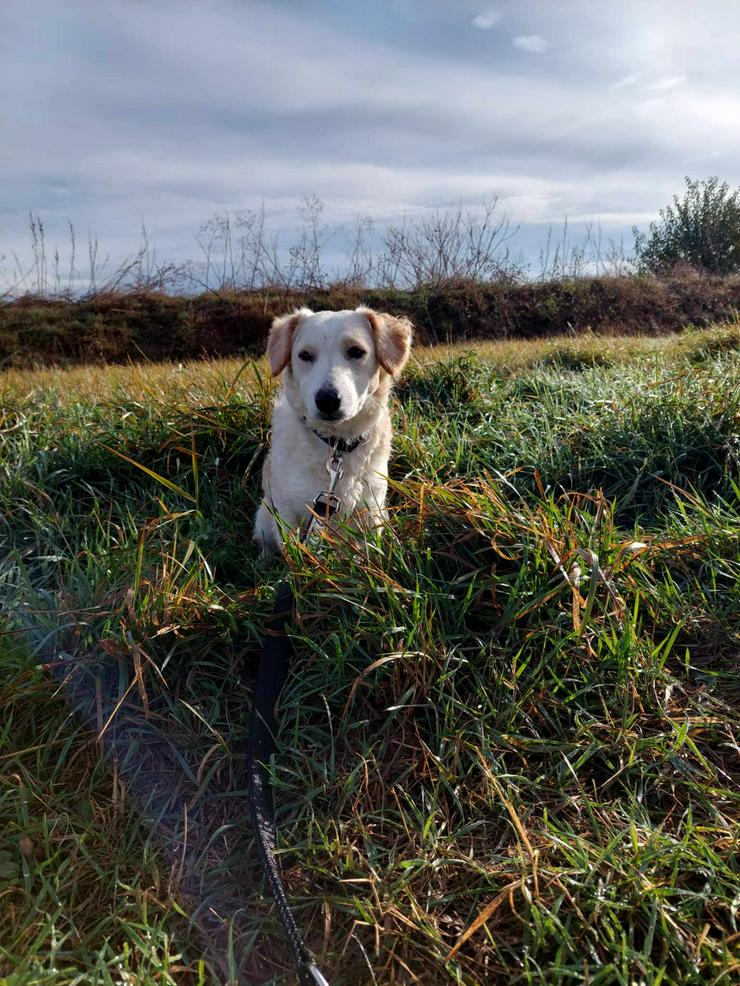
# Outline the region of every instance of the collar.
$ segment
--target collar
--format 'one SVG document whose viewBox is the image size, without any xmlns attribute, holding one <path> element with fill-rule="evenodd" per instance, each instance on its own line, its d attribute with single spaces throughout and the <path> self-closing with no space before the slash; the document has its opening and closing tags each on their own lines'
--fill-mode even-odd
<svg viewBox="0 0 740 986">
<path fill-rule="evenodd" d="M 325 437 L 313 429 L 311 431 L 326 444 L 341 455 L 353 452 L 357 448 L 368 440 L 371 435 L 368 433 L 364 433 L 353 439 L 349 440 L 336 436 L 331 436 Z"/>
<path fill-rule="evenodd" d="M 370 437 L 370 432 L 365 432 L 354 438 L 349 440 L 334 435 L 326 436 L 321 434 L 313 428 L 308 428 L 312 433 L 340 455 L 351 453 L 361 445 L 367 442 Z M 305 416 L 302 419 L 303 423 L 308 427 Z"/>
</svg>

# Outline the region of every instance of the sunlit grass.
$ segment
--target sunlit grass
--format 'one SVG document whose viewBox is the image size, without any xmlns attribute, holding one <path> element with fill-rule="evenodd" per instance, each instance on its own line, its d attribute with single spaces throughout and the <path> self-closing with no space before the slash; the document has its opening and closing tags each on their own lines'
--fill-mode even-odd
<svg viewBox="0 0 740 986">
<path fill-rule="evenodd" d="M 176 398 L 221 399 L 238 388 L 243 392 L 254 379 L 253 360 L 232 359 L 202 360 L 155 364 L 143 362 L 107 366 L 103 374 L 97 365 L 61 367 L 48 366 L 32 369 L 9 369 L 0 372 L 0 400 L 31 398 L 36 394 L 55 395 L 61 400 L 103 401 L 128 396 L 144 395 L 171 401 Z M 595 366 L 629 365 L 649 359 L 660 362 L 679 360 L 697 362 L 723 352 L 737 351 L 740 347 L 740 322 L 735 321 L 715 328 L 691 330 L 676 335 L 608 336 L 586 333 L 571 336 L 549 337 L 526 340 L 482 341 L 415 348 L 413 362 L 419 365 L 449 359 L 466 352 L 474 352 L 501 373 L 517 372 L 543 363 L 578 369 Z M 264 359 L 255 363 L 263 371 L 265 367 Z"/>
<path fill-rule="evenodd" d="M 738 655 L 740 651 L 740 367 L 737 324 L 660 339 L 591 337 L 420 350 L 397 392 L 390 526 L 379 538 L 337 533 L 318 557 L 290 543 L 286 559 L 297 590 L 296 670 L 282 699 L 280 746 L 274 773 L 285 880 L 309 942 L 334 983 L 731 983 L 738 968 Z M 279 923 L 264 890 L 247 820 L 244 768 L 251 670 L 281 565 L 261 563 L 249 540 L 272 392 L 259 363 L 221 362 L 4 372 L 0 377 L 0 589 L 4 641 L 0 725 L 0 970 L 12 983 L 293 981 Z"/>
</svg>

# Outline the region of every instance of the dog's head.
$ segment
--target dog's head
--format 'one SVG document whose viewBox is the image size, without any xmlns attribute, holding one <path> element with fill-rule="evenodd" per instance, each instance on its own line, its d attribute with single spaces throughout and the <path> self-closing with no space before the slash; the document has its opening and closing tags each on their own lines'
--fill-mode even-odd
<svg viewBox="0 0 740 986">
<path fill-rule="evenodd" d="M 285 381 L 289 399 L 311 427 L 326 427 L 328 423 L 349 421 L 356 417 L 371 399 L 387 394 L 391 379 L 401 372 L 410 354 L 412 327 L 410 321 L 362 307 L 355 310 L 314 312 L 305 308 L 275 319 L 269 335 L 267 354 L 272 376 L 286 372 Z"/>
</svg>

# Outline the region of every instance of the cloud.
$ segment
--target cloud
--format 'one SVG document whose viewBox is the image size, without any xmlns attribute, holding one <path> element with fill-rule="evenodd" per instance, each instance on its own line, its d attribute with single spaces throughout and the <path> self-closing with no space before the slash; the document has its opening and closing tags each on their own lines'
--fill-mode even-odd
<svg viewBox="0 0 740 986">
<path fill-rule="evenodd" d="M 143 19 L 140 4 L 81 0 L 3 0 L 5 102 L 0 160 L 0 253 L 26 252 L 25 216 L 33 208 L 63 238 L 68 216 L 83 236 L 89 228 L 113 256 L 134 251 L 143 217 L 162 259 L 192 257 L 197 227 L 216 211 L 264 208 L 282 237 L 297 226 L 296 206 L 302 195 L 315 191 L 326 202 L 326 222 L 340 222 L 358 212 L 372 214 L 381 225 L 429 206 L 474 205 L 493 192 L 514 222 L 523 221 L 522 238 L 568 217 L 600 217 L 612 230 L 655 212 L 681 189 L 687 161 L 717 151 L 712 167 L 733 184 L 740 182 L 740 82 L 733 71 L 740 14 L 729 14 L 725 0 L 709 0 L 684 18 L 660 16 L 642 0 L 596 8 L 586 0 L 557 5 L 521 0 L 512 34 L 472 35 L 473 13 L 485 18 L 499 0 L 478 0 L 463 17 L 447 3 L 410 0 L 394 5 L 385 0 L 377 8 L 406 11 L 395 20 L 379 14 L 368 37 L 368 21 L 343 4 L 341 17 L 288 0 L 200 0 L 149 0 Z M 548 59 L 520 57 L 519 50 L 553 53 Z M 541 35 L 512 36 L 534 24 Z"/>
<path fill-rule="evenodd" d="M 613 84 L 612 89 L 619 89 L 634 85 L 641 79 L 641 73 L 637 72 L 633 72 L 623 77 Z"/>
<path fill-rule="evenodd" d="M 659 92 L 666 92 L 682 84 L 686 79 L 686 75 L 675 75 L 661 78 L 646 87 L 647 89 Z"/>
<path fill-rule="evenodd" d="M 532 53 L 542 53 L 549 49 L 549 43 L 542 37 L 538 35 L 524 35 L 515 37 L 513 44 L 522 50 Z"/>
<path fill-rule="evenodd" d="M 480 13 L 472 19 L 473 26 L 482 30 L 488 30 L 492 28 L 501 21 L 503 15 L 498 11 L 494 9 L 490 9 Z"/>
</svg>

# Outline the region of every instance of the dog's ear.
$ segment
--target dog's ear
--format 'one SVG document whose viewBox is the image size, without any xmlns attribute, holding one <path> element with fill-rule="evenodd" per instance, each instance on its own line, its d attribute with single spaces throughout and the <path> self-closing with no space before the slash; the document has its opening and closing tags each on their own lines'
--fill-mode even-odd
<svg viewBox="0 0 740 986">
<path fill-rule="evenodd" d="M 368 308 L 360 308 L 359 311 L 366 316 L 372 329 L 375 341 L 376 356 L 379 363 L 384 370 L 394 376 L 398 375 L 406 364 L 410 354 L 413 327 L 410 321 L 405 317 L 398 318 L 386 313 L 378 313 Z"/>
<path fill-rule="evenodd" d="M 271 376 L 277 377 L 286 367 L 290 361 L 292 343 L 295 330 L 302 317 L 312 314 L 309 309 L 303 308 L 292 313 L 275 318 L 272 323 L 267 344 L 267 354 Z"/>
</svg>

